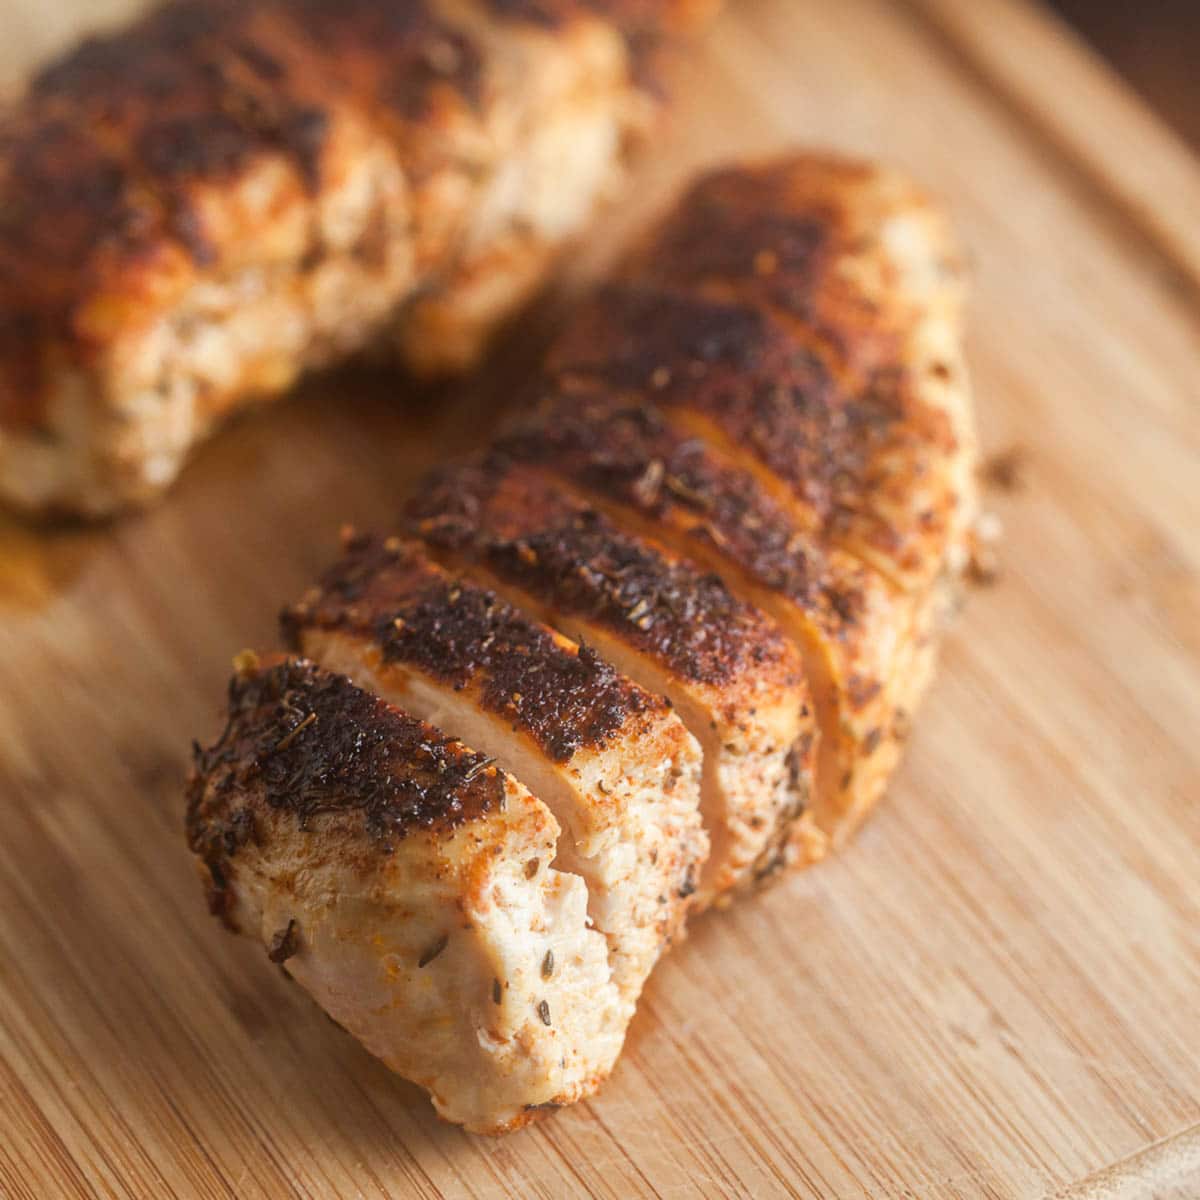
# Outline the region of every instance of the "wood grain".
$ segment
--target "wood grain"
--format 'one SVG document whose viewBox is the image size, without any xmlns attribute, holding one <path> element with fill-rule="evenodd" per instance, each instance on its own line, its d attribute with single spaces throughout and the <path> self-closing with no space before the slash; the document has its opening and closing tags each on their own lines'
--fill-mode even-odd
<svg viewBox="0 0 1200 1200">
<path fill-rule="evenodd" d="M 1199 167 L 1090 56 L 1032 8 L 1011 1 L 739 0 L 679 79 L 680 119 L 643 169 L 634 202 L 619 208 L 578 258 L 576 279 L 592 274 L 695 164 L 798 142 L 830 144 L 898 162 L 945 196 L 972 250 L 978 275 L 971 350 L 986 446 L 1022 453 L 1021 486 L 990 498 L 1006 527 L 1001 583 L 976 594 L 957 629 L 888 805 L 846 855 L 734 911 L 704 919 L 653 979 L 615 1078 L 599 1098 L 505 1141 L 478 1139 L 438 1124 L 425 1101 L 330 1024 L 250 946 L 225 936 L 206 916 L 181 835 L 181 787 L 189 737 L 212 730 L 231 653 L 270 638 L 275 610 L 328 557 L 341 521 L 384 522 L 419 469 L 482 434 L 558 310 L 549 304 L 514 337 L 484 380 L 444 397 L 415 397 L 394 380 L 344 376 L 311 383 L 297 402 L 243 422 L 205 451 L 164 507 L 99 531 L 0 530 L 0 1195 L 7 1197 L 933 1197 L 1193 1197 L 1200 1194 L 1200 341 L 1197 317 Z M 10 74 L 86 23 L 119 17 L 124 0 L 0 0 L 0 63 Z"/>
<path fill-rule="evenodd" d="M 1086 37 L 1131 86 L 1147 99 L 1156 112 L 1190 142 L 1193 151 L 1200 151 L 1200 79 L 1193 67 L 1200 48 L 1200 23 L 1196 19 L 1195 0 L 1145 0 L 1135 8 L 1122 0 L 1050 0 L 1050 5 Z"/>
</svg>

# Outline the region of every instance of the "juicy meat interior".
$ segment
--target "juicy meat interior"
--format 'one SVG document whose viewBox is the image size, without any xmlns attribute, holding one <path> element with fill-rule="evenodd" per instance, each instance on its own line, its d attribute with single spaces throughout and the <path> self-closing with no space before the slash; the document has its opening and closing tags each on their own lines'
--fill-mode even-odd
<svg viewBox="0 0 1200 1200">
<path fill-rule="evenodd" d="M 260 938 L 269 953 L 331 1016 L 398 1072 L 427 1088 L 442 1116 L 481 1132 L 499 1132 L 523 1125 L 540 1106 L 570 1103 L 588 1094 L 609 1071 L 622 1043 L 626 1022 L 601 935 L 589 926 L 583 881 L 552 868 L 560 829 L 547 807 L 484 756 L 306 660 L 245 664 L 231 686 L 229 722 L 217 744 L 197 756 L 188 799 L 188 841 L 201 860 L 213 910 L 231 927 Z"/>
</svg>

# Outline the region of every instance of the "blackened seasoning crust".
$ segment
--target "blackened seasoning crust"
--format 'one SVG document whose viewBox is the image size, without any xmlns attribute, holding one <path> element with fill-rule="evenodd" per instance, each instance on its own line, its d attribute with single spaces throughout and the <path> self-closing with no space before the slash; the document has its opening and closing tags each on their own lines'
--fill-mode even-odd
<svg viewBox="0 0 1200 1200">
<path fill-rule="evenodd" d="M 554 352 L 549 388 L 603 390 L 632 402 L 702 415 L 724 434 L 728 445 L 755 456 L 806 507 L 808 527 L 828 529 L 836 537 L 843 523 L 864 517 L 865 499 L 885 489 L 898 459 L 910 464 L 914 474 L 929 473 L 957 448 L 947 413 L 921 402 L 910 376 L 893 365 L 871 368 L 863 378 L 843 378 L 833 360 L 745 301 L 719 300 L 639 284 L 611 285 L 586 306 Z M 890 530 L 881 520 L 876 536 L 886 539 Z"/>
<path fill-rule="evenodd" d="M 853 420 L 857 405 L 841 388 L 823 359 L 771 321 L 763 312 L 746 305 L 637 285 L 613 285 L 587 307 L 553 353 L 554 386 L 565 390 L 582 384 L 649 405 L 700 413 L 724 433 L 732 446 L 754 453 L 795 488 L 814 511 L 814 524 L 828 517 L 839 480 L 854 478 L 861 465 L 849 459 L 857 452 L 861 421 Z"/>
<path fill-rule="evenodd" d="M 581 309 L 553 349 L 549 364 L 550 374 L 581 375 L 620 389 L 670 394 L 671 388 L 693 390 L 711 367 L 772 374 L 795 349 L 780 329 L 773 328 L 767 316 L 749 306 L 645 285 L 616 283 L 601 287 Z"/>
<path fill-rule="evenodd" d="M 719 546 L 761 584 L 838 624 L 852 624 L 863 605 L 860 595 L 830 571 L 819 549 L 750 474 L 722 462 L 702 440 L 677 434 L 654 407 L 627 407 L 598 393 L 594 397 L 568 396 L 544 408 L 538 415 L 514 426 L 497 444 L 497 453 L 551 472 L 659 522 L 674 512 L 690 523 L 692 536 Z"/>
<path fill-rule="evenodd" d="M 283 150 L 295 161 L 312 188 L 319 186 L 317 171 L 334 95 L 326 77 L 321 54 L 288 19 L 285 9 L 267 4 L 177 2 L 153 12 L 138 28 L 138 36 L 94 39 L 40 73 L 29 93 L 48 111 L 70 112 L 75 124 L 119 155 L 126 178 L 156 195 L 165 204 L 188 203 L 178 186 L 189 179 L 219 185 L 262 156 Z"/>
<path fill-rule="evenodd" d="M 585 645 L 575 652 L 490 592 L 453 579 L 423 558 L 414 546 L 396 539 L 356 538 L 348 543 L 344 556 L 323 578 L 315 592 L 283 614 L 282 626 L 290 645 L 297 648 L 303 628 L 345 629 L 368 635 L 377 642 L 384 662 L 401 662 L 457 689 L 478 688 L 481 705 L 526 731 L 553 760 L 565 763 L 579 749 L 605 746 L 635 716 L 663 707 L 663 702 L 634 687 Z"/>
<path fill-rule="evenodd" d="M 652 264 L 644 260 L 637 263 L 637 276 L 654 278 L 694 293 L 709 285 L 734 278 L 752 283 L 756 297 L 811 323 L 819 316 L 818 290 L 838 251 L 838 212 L 828 204 L 813 210 L 792 211 L 780 193 L 787 182 L 767 172 L 716 171 L 686 195 L 657 240 Z M 712 236 L 718 227 L 722 236 Z"/>
<path fill-rule="evenodd" d="M 781 318 L 793 333 L 816 345 L 841 366 L 871 366 L 904 361 L 903 336 L 889 307 L 908 298 L 903 289 L 888 279 L 888 303 L 882 303 L 884 290 L 863 285 L 863 277 L 846 268 L 857 257 L 874 255 L 874 268 L 880 265 L 879 245 L 886 220 L 907 207 L 909 217 L 927 202 L 908 185 L 899 194 L 895 177 L 882 185 L 877 169 L 865 163 L 816 156 L 764 165 L 756 169 L 720 169 L 707 174 L 687 191 L 669 219 L 626 265 L 622 277 L 643 285 L 734 300 Z M 901 323 L 911 325 L 911 312 Z"/>
<path fill-rule="evenodd" d="M 406 121 L 418 121 L 432 114 L 450 93 L 469 107 L 476 108 L 482 99 L 482 57 L 477 42 L 440 20 L 425 0 L 386 4 L 376 0 L 291 0 L 291 15 L 313 44 L 322 49 L 334 78 L 371 105 L 378 116 L 395 115 Z"/>
<path fill-rule="evenodd" d="M 943 548 L 955 538 L 972 489 L 960 466 L 971 456 L 972 435 L 955 394 L 957 353 L 913 331 L 929 327 L 927 305 L 949 314 L 961 300 L 961 260 L 928 203 L 911 185 L 861 164 L 811 157 L 749 170 L 722 170 L 703 177 L 623 268 L 616 281 L 587 306 L 551 353 L 542 390 L 554 393 L 604 390 L 628 404 L 655 404 L 673 424 L 750 464 L 813 540 L 861 556 L 906 590 L 928 588 L 938 576 Z"/>
<path fill-rule="evenodd" d="M 382 844 L 415 831 L 450 830 L 503 804 L 504 779 L 488 759 L 353 685 L 347 678 L 324 671 L 308 661 L 291 659 L 265 669 L 252 668 L 235 675 L 230 684 L 228 724 L 220 738 L 208 749 L 196 747 L 188 794 L 187 827 L 189 846 L 208 865 L 214 884 L 214 908 L 221 913 L 226 873 L 223 865 L 255 837 L 255 819 L 247 797 L 261 797 L 273 809 L 294 814 L 303 830 L 319 813 L 361 814 L 368 834 Z M 234 798 L 242 803 L 231 811 Z"/>
<path fill-rule="evenodd" d="M 412 529 L 430 544 L 475 559 L 505 581 L 552 602 L 561 611 L 577 615 L 617 632 L 626 641 L 687 680 L 713 685 L 724 684 L 752 665 L 776 660 L 783 652 L 783 639 L 758 611 L 734 597 L 718 575 L 664 554 L 545 479 L 496 457 L 435 472 L 409 506 Z"/>
</svg>

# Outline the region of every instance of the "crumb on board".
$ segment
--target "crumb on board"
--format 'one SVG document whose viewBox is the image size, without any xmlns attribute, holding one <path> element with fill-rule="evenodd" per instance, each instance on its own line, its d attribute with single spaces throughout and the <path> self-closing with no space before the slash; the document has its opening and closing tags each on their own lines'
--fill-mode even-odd
<svg viewBox="0 0 1200 1200">
<path fill-rule="evenodd" d="M 1014 493 L 1023 489 L 1026 483 L 1029 456 L 1026 449 L 1018 443 L 985 459 L 980 468 L 981 479 L 986 487 L 1006 493 Z"/>
</svg>

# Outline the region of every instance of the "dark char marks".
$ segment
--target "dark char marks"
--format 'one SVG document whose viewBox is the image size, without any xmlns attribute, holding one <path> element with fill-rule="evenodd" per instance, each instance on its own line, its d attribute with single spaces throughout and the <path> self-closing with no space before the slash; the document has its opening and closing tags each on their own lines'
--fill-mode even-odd
<svg viewBox="0 0 1200 1200">
<path fill-rule="evenodd" d="M 458 690 L 478 687 L 481 705 L 530 735 L 552 760 L 566 763 L 578 749 L 604 746 L 632 718 L 662 706 L 664 702 L 637 689 L 585 645 L 575 654 L 558 643 L 545 628 L 531 621 L 493 593 L 455 580 L 431 565 L 411 545 L 395 539 L 360 537 L 349 541 L 342 559 L 323 577 L 315 594 L 284 612 L 281 625 L 290 645 L 297 648 L 304 628 L 346 629 L 376 640 L 385 662 L 401 662 Z"/>
<path fill-rule="evenodd" d="M 834 628 L 853 625 L 862 610 L 863 596 L 834 577 L 813 540 L 797 530 L 790 516 L 769 497 L 750 474 L 721 462 L 700 439 L 683 437 L 671 429 L 660 411 L 651 406 L 626 406 L 601 393 L 569 394 L 544 403 L 539 414 L 516 424 L 497 444 L 497 452 L 546 470 L 656 522 L 665 522 L 674 510 L 689 524 L 691 536 L 716 546 L 759 584 L 784 595 Z"/>
<path fill-rule="evenodd" d="M 226 863 L 256 835 L 253 807 L 234 799 L 260 796 L 273 809 L 294 814 L 302 830 L 320 813 L 361 813 L 368 834 L 382 843 L 418 831 L 449 831 L 504 804 L 504 778 L 488 759 L 355 686 L 343 676 L 327 672 L 307 660 L 291 659 L 271 666 L 240 671 L 230 682 L 227 726 L 218 740 L 207 749 L 196 746 L 188 789 L 187 828 L 189 847 L 205 861 L 213 880 L 213 910 L 224 914 Z"/>
<path fill-rule="evenodd" d="M 730 680 L 752 662 L 758 664 L 783 654 L 783 639 L 750 607 L 734 597 L 717 574 L 700 570 L 684 560 L 666 557 L 643 539 L 625 533 L 599 512 L 497 454 L 480 461 L 436 471 L 409 506 L 413 529 L 430 544 L 478 561 L 501 579 L 555 605 L 560 611 L 582 617 L 617 633 L 632 646 L 686 679 L 717 686 Z"/>
</svg>

